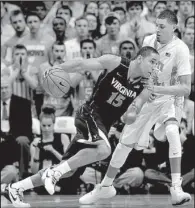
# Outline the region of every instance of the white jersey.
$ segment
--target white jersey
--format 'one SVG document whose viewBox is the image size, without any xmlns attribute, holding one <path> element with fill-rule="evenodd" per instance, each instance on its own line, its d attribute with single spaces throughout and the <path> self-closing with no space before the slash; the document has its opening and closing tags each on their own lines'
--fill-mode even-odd
<svg viewBox="0 0 195 208">
<path fill-rule="evenodd" d="M 73 39 L 65 41 L 66 53 L 66 60 L 71 60 L 76 59 L 80 57 L 81 57 L 80 46 L 80 44 L 76 38 Z"/>
<path fill-rule="evenodd" d="M 156 38 L 156 34 L 152 34 L 154 35 L 148 36 L 144 39 L 143 46 L 150 46 L 156 48 L 160 55 L 160 61 L 159 68 L 161 72 L 159 73 L 158 80 L 158 84 L 161 85 L 166 86 L 177 85 L 178 83 L 178 77 L 181 76 L 186 75 L 190 75 L 191 73 L 190 57 L 189 50 L 187 46 L 183 41 L 176 37 L 173 37 L 172 41 L 165 45 L 163 45 L 157 42 Z M 166 100 L 166 99 L 171 96 L 160 96 L 161 98 L 160 99 Z M 176 100 L 179 101 L 183 100 L 183 98 L 179 98 L 175 96 Z"/>
</svg>

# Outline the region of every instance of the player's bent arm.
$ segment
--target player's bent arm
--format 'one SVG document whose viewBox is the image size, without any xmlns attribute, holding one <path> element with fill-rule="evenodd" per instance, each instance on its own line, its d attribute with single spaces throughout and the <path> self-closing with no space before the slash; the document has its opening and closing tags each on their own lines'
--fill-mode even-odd
<svg viewBox="0 0 195 208">
<path fill-rule="evenodd" d="M 148 101 L 150 96 L 151 96 L 151 92 L 149 90 L 145 89 L 144 89 L 138 97 L 132 102 L 127 111 L 122 117 L 123 122 L 129 125 L 129 124 L 133 124 L 131 123 L 135 122 L 137 116 L 140 112 L 144 104 Z"/>
<path fill-rule="evenodd" d="M 154 84 L 153 88 L 153 92 L 156 93 L 170 95 L 185 96 L 189 96 L 189 95 L 191 91 L 191 75 L 181 75 L 183 76 L 179 76 L 179 83 L 178 85 L 168 86 L 155 86 Z"/>
<path fill-rule="evenodd" d="M 79 72 L 88 71 L 100 71 L 106 69 L 109 71 L 110 71 L 117 67 L 120 63 L 121 58 L 117 56 L 108 54 L 110 55 L 104 55 L 100 57 L 96 58 L 86 59 L 77 59 L 68 61 L 60 65 L 61 68 L 65 71 L 69 73 Z"/>
</svg>

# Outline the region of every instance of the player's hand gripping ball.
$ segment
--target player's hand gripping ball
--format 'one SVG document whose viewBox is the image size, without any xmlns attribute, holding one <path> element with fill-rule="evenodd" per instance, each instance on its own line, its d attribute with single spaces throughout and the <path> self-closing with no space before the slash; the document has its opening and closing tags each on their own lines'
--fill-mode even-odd
<svg viewBox="0 0 195 208">
<path fill-rule="evenodd" d="M 51 68 L 50 68 L 45 71 L 44 71 L 42 79 L 43 79 L 42 85 L 44 90 L 50 95 L 57 98 L 62 97 L 69 91 L 71 86 L 71 82 L 69 74 L 62 70 L 60 66 L 55 66 Z"/>
</svg>

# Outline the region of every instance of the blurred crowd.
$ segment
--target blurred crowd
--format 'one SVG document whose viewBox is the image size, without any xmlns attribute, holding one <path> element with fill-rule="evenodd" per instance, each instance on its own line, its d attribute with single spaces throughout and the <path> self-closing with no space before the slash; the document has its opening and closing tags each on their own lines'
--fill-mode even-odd
<svg viewBox="0 0 195 208">
<path fill-rule="evenodd" d="M 1 183 L 10 183 L 26 177 L 52 165 L 59 163 L 71 140 L 75 133 L 74 123 L 74 116 L 77 109 L 88 99 L 92 92 L 99 75 L 95 72 L 86 71 L 81 81 L 76 75 L 69 92 L 61 98 L 55 98 L 45 92 L 42 86 L 42 72 L 50 67 L 79 57 L 84 59 L 101 56 L 106 53 L 111 53 L 129 58 L 133 58 L 141 46 L 145 37 L 155 33 L 155 21 L 160 12 L 168 8 L 177 14 L 179 22 L 175 35 L 186 43 L 189 48 L 192 74 L 192 89 L 190 97 L 185 97 L 183 116 L 180 128 L 181 141 L 183 148 L 182 166 L 183 188 L 191 192 L 194 191 L 194 169 L 193 156 L 195 140 L 194 135 L 194 14 L 194 2 L 190 1 L 81 1 L 1 1 L 1 144 L 0 148 L 1 160 L 0 168 L 1 172 Z M 168 155 L 168 144 L 165 137 L 164 143 L 154 137 L 151 129 L 150 138 L 150 146 L 145 150 L 131 152 L 125 164 L 118 174 L 114 184 L 119 194 L 154 193 L 167 193 L 171 182 Z M 56 188 L 56 193 L 75 194 L 82 194 L 91 190 L 95 184 L 99 183 L 105 174 L 110 158 L 86 167 L 85 171 L 80 178 L 75 175 L 60 181 Z M 109 137 L 113 151 L 116 146 L 124 124 L 119 120 L 110 130 Z M 44 188 L 34 190 L 39 194 L 46 193 Z"/>
</svg>

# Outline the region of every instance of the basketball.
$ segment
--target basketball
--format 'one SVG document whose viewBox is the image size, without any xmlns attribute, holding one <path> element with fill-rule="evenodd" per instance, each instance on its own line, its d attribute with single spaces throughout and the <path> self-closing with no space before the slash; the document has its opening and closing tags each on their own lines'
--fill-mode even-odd
<svg viewBox="0 0 195 208">
<path fill-rule="evenodd" d="M 43 83 L 42 85 L 44 90 L 50 95 L 54 97 L 63 97 L 70 89 L 71 83 L 69 74 L 67 73 L 59 67 L 59 68 L 54 67 L 56 68 L 54 69 L 46 70 L 43 75 Z"/>
</svg>

